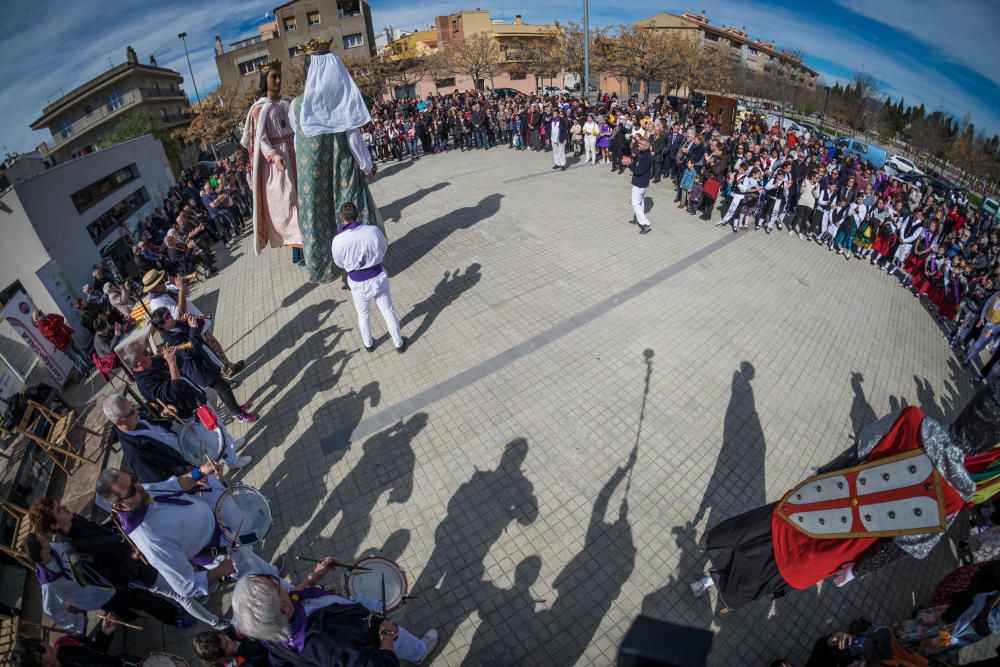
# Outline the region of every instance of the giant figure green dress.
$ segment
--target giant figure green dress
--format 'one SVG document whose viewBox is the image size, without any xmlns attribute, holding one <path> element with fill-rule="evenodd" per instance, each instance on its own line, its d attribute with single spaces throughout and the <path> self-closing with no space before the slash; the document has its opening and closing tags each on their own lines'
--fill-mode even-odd
<svg viewBox="0 0 1000 667">
<path fill-rule="evenodd" d="M 384 233 L 383 219 L 369 189 L 367 181 L 349 147 L 347 133 L 341 132 L 308 137 L 302 131 L 300 122 L 296 122 L 295 146 L 298 178 L 299 222 L 301 228 L 304 259 L 310 282 L 325 283 L 335 281 L 342 271 L 332 261 L 331 247 L 339 222 L 339 209 L 345 202 L 352 202 L 358 207 L 360 223 L 377 225 Z M 292 102 L 291 111 L 297 121 L 300 117 L 301 101 L 300 95 Z"/>
</svg>

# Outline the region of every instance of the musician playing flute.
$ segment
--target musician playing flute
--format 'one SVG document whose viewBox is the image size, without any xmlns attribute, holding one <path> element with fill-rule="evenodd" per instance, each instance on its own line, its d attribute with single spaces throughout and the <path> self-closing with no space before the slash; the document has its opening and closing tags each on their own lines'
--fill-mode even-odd
<svg viewBox="0 0 1000 667">
<path fill-rule="evenodd" d="M 187 473 L 156 484 L 141 484 L 134 476 L 113 468 L 104 469 L 96 485 L 97 494 L 111 506 L 124 533 L 147 560 L 180 595 L 201 598 L 216 590 L 220 579 L 227 576 L 241 577 L 253 572 L 278 576 L 282 562 L 271 564 L 258 557 L 250 544 L 233 548 L 225 539 L 215 517 L 215 508 L 223 490 L 215 475 L 209 473 L 215 465 L 210 462 Z"/>
<path fill-rule="evenodd" d="M 204 429 L 204 425 L 194 416 L 200 405 L 209 405 L 208 397 L 204 389 L 182 375 L 176 356 L 176 348 L 164 346 L 161 351 L 161 356 L 154 357 L 143 342 L 134 342 L 125 348 L 120 354 L 123 363 L 131 369 L 140 393 L 148 402 L 166 405 L 166 412 L 197 429 Z M 244 439 L 234 440 L 225 428 L 221 419 L 217 419 L 224 441 L 223 461 L 229 468 L 241 468 L 252 462 L 251 456 L 237 456 L 236 450 L 243 445 Z M 244 405 L 236 416 L 237 420 L 247 422 L 256 421 L 257 417 L 247 411 Z"/>
<path fill-rule="evenodd" d="M 234 625 L 237 631 L 265 643 L 271 653 L 272 664 L 276 667 L 307 665 L 314 667 L 332 667 L 336 665 L 349 665 L 353 667 L 397 667 L 400 660 L 421 664 L 437 645 L 437 631 L 432 629 L 419 638 L 388 619 L 383 620 L 358 603 L 330 592 L 318 585 L 338 562 L 329 557 L 320 562 L 308 578 L 290 591 L 275 577 L 254 574 L 240 579 L 234 589 L 232 601 Z"/>
</svg>

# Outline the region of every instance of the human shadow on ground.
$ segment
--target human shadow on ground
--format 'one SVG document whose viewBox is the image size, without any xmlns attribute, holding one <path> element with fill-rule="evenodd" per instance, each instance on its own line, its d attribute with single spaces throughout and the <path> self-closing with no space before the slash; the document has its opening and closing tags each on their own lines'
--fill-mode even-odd
<svg viewBox="0 0 1000 667">
<path fill-rule="evenodd" d="M 407 333 L 408 340 L 412 343 L 419 339 L 422 334 L 429 329 L 434 320 L 463 293 L 476 285 L 481 278 L 481 264 L 473 263 L 466 269 L 464 275 L 458 268 L 453 273 L 445 272 L 444 276 L 435 287 L 434 293 L 424 300 L 416 304 L 412 308 L 400 321 L 400 327 L 404 328 L 416 319 L 421 318 L 420 323 L 413 331 Z M 388 334 L 381 338 L 388 341 Z"/>
<path fill-rule="evenodd" d="M 377 503 L 384 493 L 388 493 L 387 504 L 402 504 L 409 500 L 412 490 L 416 458 L 411 441 L 427 426 L 428 417 L 426 413 L 418 413 L 368 438 L 363 445 L 363 454 L 356 464 L 327 495 L 324 503 L 313 512 L 313 508 L 302 508 L 301 515 L 312 519 L 289 549 L 291 554 L 313 554 L 332 555 L 343 561 L 354 561 L 371 528 Z M 324 478 L 338 459 L 327 457 L 320 473 Z M 339 514 L 341 519 L 329 537 L 325 535 L 327 526 Z M 323 494 L 317 494 L 317 503 L 323 500 Z"/>
<path fill-rule="evenodd" d="M 311 520 L 322 502 L 326 487 L 326 478 L 333 466 L 348 452 L 346 447 L 329 448 L 325 447 L 326 435 L 334 424 L 339 428 L 353 430 L 361 420 L 367 405 L 377 406 L 381 396 L 378 382 L 371 382 L 357 390 L 352 389 L 326 403 L 312 414 L 309 428 L 285 450 L 278 465 L 259 490 L 274 503 L 275 524 L 281 526 L 282 532 L 273 543 L 277 544 L 288 530 Z M 290 399 L 290 406 L 300 407 L 294 399 Z M 274 445 L 279 444 L 269 435 L 267 439 Z M 297 415 L 292 415 L 292 424 L 297 422 Z M 313 489 L 312 493 L 304 493 L 303 489 Z M 283 405 L 276 405 L 275 409 L 284 409 Z M 329 382 L 335 383 L 338 375 Z M 286 397 L 296 392 L 288 391 Z"/>
<path fill-rule="evenodd" d="M 468 481 L 458 488 L 448 503 L 447 514 L 435 529 L 435 543 L 431 556 L 413 587 L 413 594 L 421 597 L 421 610 L 426 610 L 426 625 L 438 628 L 439 642 L 435 655 L 446 647 L 457 629 L 475 609 L 475 601 L 480 599 L 484 587 L 485 559 L 493 545 L 514 521 L 526 526 L 536 520 L 539 509 L 532 484 L 521 469 L 529 450 L 528 441 L 519 437 L 506 445 L 496 470 L 476 471 Z"/>
<path fill-rule="evenodd" d="M 252 352 L 250 356 L 246 358 L 246 365 L 243 373 L 244 377 L 248 377 L 251 371 L 267 360 L 275 358 L 288 349 L 299 346 L 304 336 L 315 333 L 322 328 L 334 311 L 342 302 L 330 298 L 322 302 L 308 305 L 282 326 L 262 345 Z M 275 379 L 272 375 L 266 384 L 255 392 L 255 397 L 262 391 L 264 386 L 274 383 Z M 304 364 L 305 358 L 299 361 L 300 368 Z"/>
<path fill-rule="evenodd" d="M 379 209 L 384 221 L 390 220 L 397 222 L 400 220 L 403 210 L 423 199 L 427 195 L 440 190 L 450 185 L 449 181 L 443 181 L 429 187 L 422 188 L 402 197 L 391 203 L 384 206 L 380 206 Z"/>
<path fill-rule="evenodd" d="M 500 209 L 500 202 L 504 195 L 499 193 L 494 193 L 483 198 L 478 204 L 457 209 L 408 231 L 404 236 L 393 241 L 383 263 L 390 276 L 401 273 L 418 261 L 456 231 L 468 229 L 480 222 L 495 216 Z"/>
<path fill-rule="evenodd" d="M 714 469 L 692 524 L 696 525 L 717 509 L 725 517 L 765 504 L 765 443 L 763 430 L 756 407 L 752 383 L 755 376 L 755 367 L 748 361 L 742 361 L 738 370 L 734 372 L 731 384 L 731 396 L 724 416 L 722 444 Z M 704 525 L 709 526 L 718 522 L 719 517 L 708 517 Z"/>
<path fill-rule="evenodd" d="M 379 168 L 378 174 L 380 178 L 401 172 L 413 165 L 415 161 L 406 157 L 404 160 L 395 162 Z"/>
<path fill-rule="evenodd" d="M 525 665 L 535 663 L 540 649 L 550 656 L 559 656 L 559 664 L 574 665 L 583 654 L 634 569 L 636 550 L 628 517 L 629 507 L 626 490 L 622 490 L 620 503 L 609 519 L 607 515 L 612 497 L 635 465 L 638 448 L 634 448 L 627 464 L 616 469 L 596 498 L 587 529 L 583 549 L 566 564 L 553 583 L 558 596 L 544 611 L 534 613 L 535 603 L 530 588 L 537 578 L 541 562 L 539 556 L 530 556 L 517 565 L 513 588 L 503 589 L 484 581 L 477 592 L 476 605 L 481 620 L 463 664 L 471 665 L 512 664 Z M 513 625 L 519 631 L 513 635 L 507 628 Z"/>
<path fill-rule="evenodd" d="M 854 395 L 852 401 L 849 415 L 852 426 L 853 438 L 855 441 L 864 428 L 878 419 L 878 415 L 868 401 L 863 384 L 865 380 L 864 375 L 860 372 L 852 372 L 850 382 L 852 390 Z"/>
<path fill-rule="evenodd" d="M 283 298 L 280 304 L 266 316 L 258 322 L 244 331 L 239 338 L 233 342 L 234 345 L 242 340 L 266 322 L 283 308 L 289 308 L 300 300 L 319 285 L 316 283 L 307 283 L 301 285 Z M 338 303 L 331 300 L 329 307 L 331 311 Z"/>
</svg>

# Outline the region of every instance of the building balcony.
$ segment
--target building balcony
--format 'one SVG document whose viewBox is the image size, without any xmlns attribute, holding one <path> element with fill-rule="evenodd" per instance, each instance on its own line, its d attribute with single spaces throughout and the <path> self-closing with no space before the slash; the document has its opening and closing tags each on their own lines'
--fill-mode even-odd
<svg viewBox="0 0 1000 667">
<path fill-rule="evenodd" d="M 51 143 L 43 144 L 50 153 L 60 149 L 64 145 L 88 132 L 113 120 L 117 120 L 127 112 L 151 100 L 162 101 L 168 98 L 187 98 L 183 90 L 159 90 L 137 87 L 125 91 L 121 96 L 110 101 L 101 107 L 73 123 L 54 132 L 51 139 Z M 189 121 L 190 117 L 185 114 L 171 114 L 164 119 L 157 116 L 167 127 Z"/>
</svg>

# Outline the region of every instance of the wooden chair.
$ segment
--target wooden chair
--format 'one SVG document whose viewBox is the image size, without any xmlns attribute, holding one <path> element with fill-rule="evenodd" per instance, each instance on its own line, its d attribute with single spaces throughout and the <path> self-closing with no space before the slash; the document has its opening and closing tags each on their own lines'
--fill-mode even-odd
<svg viewBox="0 0 1000 667">
<path fill-rule="evenodd" d="M 0 617 L 0 664 L 7 665 L 11 664 L 10 659 L 13 651 L 21 638 L 37 637 L 47 644 L 51 642 L 53 633 L 66 634 L 66 631 L 56 627 L 24 620 L 18 617 Z"/>
<path fill-rule="evenodd" d="M 39 445 L 67 475 L 71 474 L 69 467 L 72 459 L 79 463 L 98 463 L 97 459 L 88 459 L 82 455 L 84 447 L 81 445 L 79 453 L 68 438 L 74 428 L 98 437 L 103 435 L 84 426 L 76 418 L 75 411 L 70 410 L 64 416 L 33 401 L 28 401 L 28 406 L 17 428 L 18 433 Z"/>
<path fill-rule="evenodd" d="M 32 532 L 32 528 L 28 519 L 28 510 L 3 499 L 0 503 L 0 510 L 14 518 L 15 523 L 10 546 L 0 543 L 0 551 L 7 555 L 31 572 L 35 572 L 35 565 L 24 555 L 23 546 L 28 534 Z"/>
</svg>

